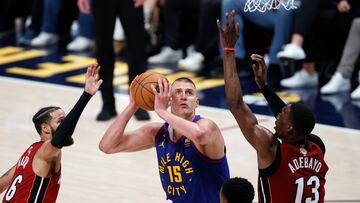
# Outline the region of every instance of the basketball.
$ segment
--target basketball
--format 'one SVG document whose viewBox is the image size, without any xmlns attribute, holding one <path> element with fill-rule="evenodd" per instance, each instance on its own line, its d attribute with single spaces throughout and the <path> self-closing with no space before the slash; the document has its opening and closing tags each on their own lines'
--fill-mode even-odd
<svg viewBox="0 0 360 203">
<path fill-rule="evenodd" d="M 151 88 L 151 85 L 158 86 L 158 80 L 159 78 L 163 78 L 165 77 L 161 74 L 153 72 L 148 71 L 143 73 L 136 78 L 134 80 L 131 84 L 130 88 L 132 97 L 137 105 L 141 108 L 145 110 L 151 111 L 154 110 L 154 106 L 155 96 Z"/>
</svg>

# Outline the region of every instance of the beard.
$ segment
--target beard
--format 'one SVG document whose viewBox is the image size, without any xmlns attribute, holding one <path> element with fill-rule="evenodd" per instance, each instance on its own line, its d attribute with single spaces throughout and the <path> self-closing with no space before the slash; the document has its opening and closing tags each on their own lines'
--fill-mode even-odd
<svg viewBox="0 0 360 203">
<path fill-rule="evenodd" d="M 65 147 L 66 147 L 70 146 L 74 144 L 74 141 L 72 137 L 71 137 L 67 140 L 66 141 L 63 145 Z M 52 134 L 53 136 L 56 130 L 51 126 L 50 126 Z"/>
</svg>

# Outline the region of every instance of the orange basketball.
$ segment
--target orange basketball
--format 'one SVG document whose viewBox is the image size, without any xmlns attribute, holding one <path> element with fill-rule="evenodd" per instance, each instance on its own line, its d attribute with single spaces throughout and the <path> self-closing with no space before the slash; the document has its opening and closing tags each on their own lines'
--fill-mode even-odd
<svg viewBox="0 0 360 203">
<path fill-rule="evenodd" d="M 158 80 L 159 78 L 163 78 L 165 77 L 161 74 L 153 72 L 148 71 L 143 73 L 133 81 L 130 88 L 132 96 L 136 104 L 142 109 L 151 111 L 154 110 L 154 106 L 155 96 L 151 88 L 151 85 L 158 86 Z"/>
</svg>

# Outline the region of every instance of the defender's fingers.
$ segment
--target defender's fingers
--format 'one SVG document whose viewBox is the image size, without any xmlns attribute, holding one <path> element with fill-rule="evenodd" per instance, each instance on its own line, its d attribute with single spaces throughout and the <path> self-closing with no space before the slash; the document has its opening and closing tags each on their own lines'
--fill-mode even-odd
<svg viewBox="0 0 360 203">
<path fill-rule="evenodd" d="M 238 38 L 240 36 L 239 23 L 236 23 L 236 34 Z"/>
<path fill-rule="evenodd" d="M 235 10 L 232 10 L 231 13 L 231 25 L 234 25 L 235 23 Z"/>
<path fill-rule="evenodd" d="M 225 14 L 226 23 L 225 21 L 225 29 L 226 31 L 229 27 L 229 16 L 227 12 Z"/>
<path fill-rule="evenodd" d="M 98 67 L 97 65 L 94 72 L 94 76 L 96 76 L 99 72 L 101 68 L 102 67 L 98 65 Z"/>
<path fill-rule="evenodd" d="M 97 81 L 96 86 L 98 89 L 100 87 L 103 82 L 103 80 L 101 79 Z"/>
<path fill-rule="evenodd" d="M 91 65 L 87 67 L 86 76 L 87 77 L 89 77 L 91 74 Z"/>
<path fill-rule="evenodd" d="M 89 75 L 92 76 L 94 75 L 94 70 L 96 66 L 96 64 L 91 64 L 89 67 Z"/>
<path fill-rule="evenodd" d="M 257 64 L 252 64 L 251 66 L 253 70 L 253 72 L 255 73 L 255 77 L 257 75 L 258 71 L 259 71 L 258 66 Z"/>
<path fill-rule="evenodd" d="M 218 18 L 217 22 L 217 26 L 219 31 L 221 35 L 224 35 L 224 28 L 221 27 L 220 21 Z"/>
</svg>

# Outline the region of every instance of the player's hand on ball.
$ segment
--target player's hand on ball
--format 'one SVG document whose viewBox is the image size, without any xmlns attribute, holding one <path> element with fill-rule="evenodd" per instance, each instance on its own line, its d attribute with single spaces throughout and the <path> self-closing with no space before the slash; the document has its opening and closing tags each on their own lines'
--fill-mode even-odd
<svg viewBox="0 0 360 203">
<path fill-rule="evenodd" d="M 155 111 L 158 110 L 165 110 L 168 108 L 170 99 L 171 97 L 171 86 L 166 78 L 162 78 L 158 79 L 158 88 L 157 88 L 153 85 L 151 86 L 152 90 L 155 95 L 155 100 L 154 107 Z"/>
</svg>

